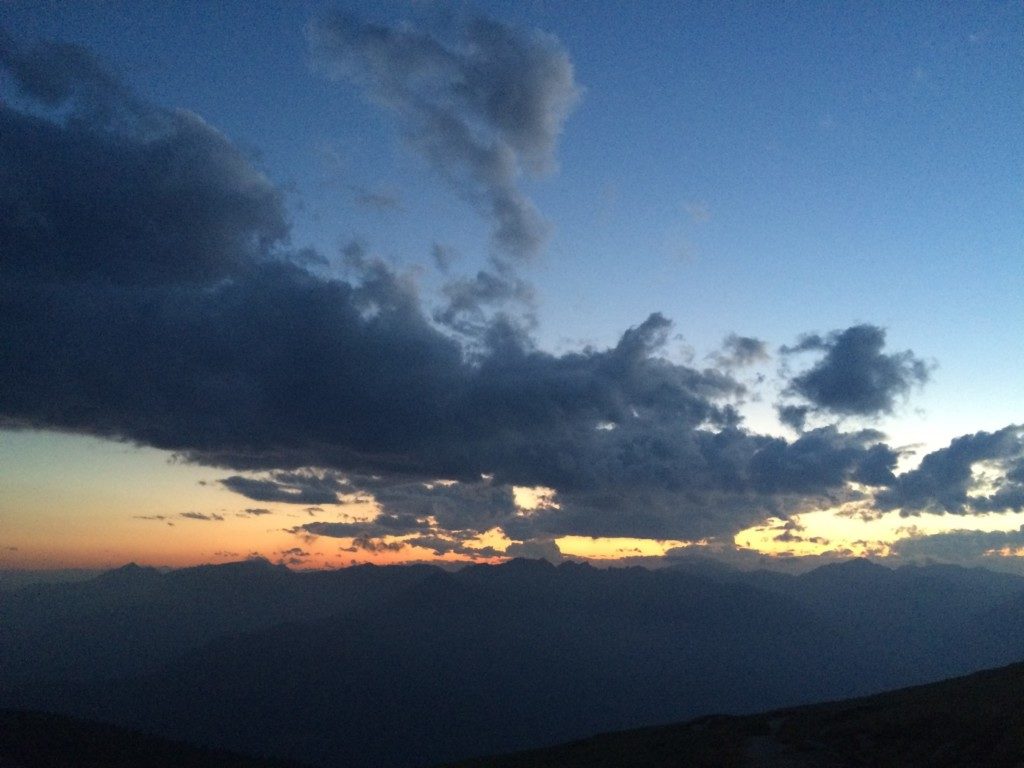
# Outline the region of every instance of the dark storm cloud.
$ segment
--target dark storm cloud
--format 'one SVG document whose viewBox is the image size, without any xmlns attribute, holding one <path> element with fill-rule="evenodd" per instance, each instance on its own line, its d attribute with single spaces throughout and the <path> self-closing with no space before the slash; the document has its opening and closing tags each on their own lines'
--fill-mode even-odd
<svg viewBox="0 0 1024 768">
<path fill-rule="evenodd" d="M 890 488 L 877 495 L 876 504 L 884 510 L 899 509 L 905 516 L 924 512 L 959 514 L 1018 511 L 1024 510 L 1024 425 L 1011 425 L 995 432 L 980 432 L 955 438 L 948 446 L 925 455 L 918 467 L 899 476 Z M 980 486 L 973 473 L 975 465 L 991 469 L 990 487 Z"/>
<path fill-rule="evenodd" d="M 215 280 L 264 256 L 269 246 L 288 235 L 279 192 L 220 134 L 193 114 L 146 107 L 130 98 L 110 75 L 101 76 L 91 55 L 75 46 L 49 45 L 31 55 L 31 66 L 10 69 L 26 94 L 58 107 L 67 102 L 69 116 L 60 124 L 0 105 L 0 219 L 0 265 L 9 279 L 28 278 L 34 282 L 101 281 L 110 284 L 164 284 Z M 113 113 L 131 118 L 110 124 Z"/>
<path fill-rule="evenodd" d="M 4 60 L 35 104 L 28 112 L 0 105 L 0 421 L 4 426 L 80 432 L 155 446 L 208 465 L 268 474 L 233 474 L 220 482 L 253 501 L 332 505 L 349 493 L 372 493 L 385 512 L 371 523 L 310 523 L 305 534 L 374 537 L 502 528 L 517 540 L 545 540 L 564 533 L 685 538 L 724 535 L 773 515 L 848 498 L 851 479 L 874 486 L 891 482 L 892 452 L 876 433 L 843 434 L 832 428 L 808 432 L 793 442 L 745 431 L 733 404 L 745 389 L 727 373 L 678 365 L 663 357 L 672 324 L 657 312 L 624 333 L 613 347 L 555 355 L 537 350 L 521 325 L 485 313 L 473 346 L 464 345 L 426 315 L 411 284 L 358 246 L 346 250 L 350 280 L 328 279 L 314 269 L 318 254 L 290 252 L 279 193 L 229 142 L 196 116 L 145 105 L 90 67 L 73 67 L 77 49 L 58 47 L 32 61 L 32 78 Z M 447 49 L 425 35 L 358 26 L 335 29 L 372 64 L 374 77 L 394 77 L 398 95 L 413 97 L 411 82 L 436 64 L 453 117 L 482 123 L 489 147 L 507 146 L 519 166 L 544 166 L 574 91 L 568 61 L 550 39 L 476 21 L 465 30 L 465 49 Z M 517 515 L 510 492 L 513 485 L 554 487 L 560 505 Z M 476 307 L 502 293 L 482 280 L 450 293 L 477 319 Z M 838 337 L 818 342 L 828 369 L 846 347 Z M 507 86 L 512 75 L 525 79 L 522 92 Z M 895 355 L 897 372 L 916 361 Z M 875 351 L 867 361 L 893 360 Z"/>
<path fill-rule="evenodd" d="M 929 379 L 929 366 L 909 351 L 887 354 L 882 353 L 885 342 L 885 330 L 869 325 L 860 325 L 834 332 L 825 338 L 815 335 L 803 337 L 795 346 L 781 348 L 784 354 L 811 351 L 823 352 L 825 356 L 808 370 L 790 380 L 786 393 L 802 397 L 817 409 L 840 415 L 874 416 L 893 412 L 897 397 L 908 394 L 912 386 L 923 384 Z"/>
<path fill-rule="evenodd" d="M 600 432 L 593 444 L 580 443 L 562 456 L 581 477 L 578 485 L 553 471 L 545 484 L 559 489 L 557 509 L 540 510 L 528 516 L 512 518 L 504 528 L 515 539 L 574 534 L 597 536 L 639 536 L 660 539 L 700 539 L 737 531 L 771 516 L 783 517 L 813 508 L 825 508 L 861 497 L 847 487 L 850 480 L 878 485 L 891 477 L 885 473 L 895 462 L 896 454 L 882 443 L 877 432 L 842 433 L 831 427 L 810 431 L 794 442 L 727 427 L 718 431 L 657 429 L 647 426 L 631 435 L 629 428 Z"/>
<path fill-rule="evenodd" d="M 451 531 L 464 531 L 482 532 L 501 524 L 517 512 L 511 487 L 491 484 L 487 482 L 465 483 L 437 483 L 426 486 L 421 483 L 391 484 L 373 489 L 374 497 L 388 513 L 404 518 L 424 519 L 428 517 L 433 518 L 440 529 Z"/>
<path fill-rule="evenodd" d="M 308 33 L 315 60 L 329 76 L 358 82 L 374 99 L 397 114 L 407 139 L 459 192 L 481 206 L 492 221 L 494 241 L 504 253 L 518 259 L 538 252 L 550 228 L 530 200 L 517 188 L 520 174 L 543 172 L 554 165 L 554 147 L 564 121 L 580 96 L 570 60 L 556 39 L 542 32 L 516 28 L 478 17 L 456 25 L 453 39 L 445 40 L 407 26 L 392 28 L 363 22 L 340 12 L 323 17 L 309 26 Z"/>
</svg>

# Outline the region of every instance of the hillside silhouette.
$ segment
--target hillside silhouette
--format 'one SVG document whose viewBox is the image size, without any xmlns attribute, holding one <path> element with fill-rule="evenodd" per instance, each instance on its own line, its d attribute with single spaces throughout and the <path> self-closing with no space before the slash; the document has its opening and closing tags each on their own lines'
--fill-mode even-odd
<svg viewBox="0 0 1024 768">
<path fill-rule="evenodd" d="M 709 716 L 686 723 L 603 735 L 566 745 L 514 755 L 461 762 L 443 768 L 664 768 L 671 765 L 698 768 L 862 768 L 880 766 L 966 768 L 1019 768 L 1024 762 L 1024 663 L 941 682 L 855 699 L 739 717 Z"/>
<path fill-rule="evenodd" d="M 0 765 L 4 768 L 304 768 L 298 764 L 239 755 L 217 750 L 203 749 L 103 724 L 43 713 L 18 711 L 0 711 Z"/>
</svg>

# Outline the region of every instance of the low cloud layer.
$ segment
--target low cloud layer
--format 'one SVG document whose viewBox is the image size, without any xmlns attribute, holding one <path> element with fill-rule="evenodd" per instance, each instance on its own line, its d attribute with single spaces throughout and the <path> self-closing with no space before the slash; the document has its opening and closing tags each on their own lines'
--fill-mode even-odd
<svg viewBox="0 0 1024 768">
<path fill-rule="evenodd" d="M 1024 553 L 1024 527 L 1014 531 L 995 531 L 957 530 L 928 535 L 916 535 L 898 540 L 892 546 L 892 555 L 909 560 L 933 560 L 971 565 L 982 563 L 986 558 L 990 559 L 1017 553 Z"/>
<path fill-rule="evenodd" d="M 744 426 L 735 404 L 749 394 L 731 370 L 765 358 L 764 343 L 751 337 L 730 336 L 717 367 L 702 370 L 670 361 L 665 352 L 673 324 L 657 312 L 623 332 L 614 346 L 556 355 L 537 349 L 524 326 L 478 310 L 479 305 L 525 292 L 506 257 L 475 278 L 456 278 L 446 290 L 451 316 L 430 314 L 409 282 L 380 261 L 352 251 L 348 280 L 330 279 L 310 267 L 317 254 L 292 248 L 280 192 L 220 133 L 194 114 L 155 107 L 136 98 L 82 48 L 51 44 L 23 49 L 2 41 L 0 59 L 29 108 L 0 103 L 0 426 L 93 434 L 174 451 L 189 460 L 226 469 L 221 485 L 255 502 L 334 506 L 350 494 L 373 497 L 384 511 L 370 522 L 312 520 L 294 532 L 372 542 L 405 535 L 438 552 L 461 552 L 468 537 L 494 528 L 555 558 L 550 542 L 561 535 L 638 536 L 665 539 L 724 537 L 767 518 L 874 497 L 884 509 L 967 513 L 1021 508 L 1021 430 L 970 436 L 926 458 L 918 470 L 895 476 L 897 453 L 878 431 L 819 426 L 792 440 L 754 433 Z M 311 31 L 323 66 L 358 81 L 408 122 L 409 137 L 444 168 L 462 167 L 461 185 L 495 209 L 495 237 L 517 258 L 534 251 L 537 240 L 515 181 L 521 171 L 548 168 L 561 124 L 578 95 L 567 58 L 551 37 L 478 20 L 466 24 L 450 44 L 416 31 L 385 29 L 338 17 L 319 22 Z M 927 378 L 927 367 L 910 352 L 883 353 L 884 331 L 857 325 L 785 350 L 821 353 L 821 359 L 789 383 L 801 430 L 806 414 L 879 416 Z M 540 486 L 555 490 L 557 502 L 528 511 L 516 507 L 512 486 Z M 993 462 L 999 482 L 979 496 L 969 468 L 977 461 Z"/>
<path fill-rule="evenodd" d="M 993 433 L 981 432 L 956 438 L 947 447 L 926 455 L 918 467 L 894 480 L 890 487 L 877 496 L 876 502 L 881 509 L 900 509 L 904 515 L 929 513 L 970 514 L 1024 510 L 1024 425 L 1011 425 Z"/>
</svg>

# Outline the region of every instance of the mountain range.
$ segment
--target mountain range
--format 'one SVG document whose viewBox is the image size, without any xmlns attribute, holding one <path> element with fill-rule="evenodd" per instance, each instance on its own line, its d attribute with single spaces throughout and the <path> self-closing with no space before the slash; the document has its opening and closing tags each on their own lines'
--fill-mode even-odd
<svg viewBox="0 0 1024 768">
<path fill-rule="evenodd" d="M 92 719 L 209 747 L 327 766 L 410 768 L 556 744 L 607 732 L 720 714 L 736 716 L 936 681 L 1024 659 L 1024 578 L 989 571 L 936 565 L 890 569 L 861 559 L 822 567 L 799 576 L 735 570 L 694 561 L 667 569 L 599 569 L 583 564 L 514 560 L 499 566 L 473 565 L 452 573 L 432 566 L 359 567 L 302 573 L 256 560 L 166 572 L 131 565 L 84 582 L 29 586 L 0 594 L 0 705 Z"/>
</svg>

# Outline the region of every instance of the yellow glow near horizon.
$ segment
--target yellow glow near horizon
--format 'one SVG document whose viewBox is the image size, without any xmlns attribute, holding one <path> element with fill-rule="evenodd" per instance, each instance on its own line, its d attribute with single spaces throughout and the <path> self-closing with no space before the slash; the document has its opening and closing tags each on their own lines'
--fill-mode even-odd
<svg viewBox="0 0 1024 768">
<path fill-rule="evenodd" d="M 420 560 L 498 562 L 512 541 L 497 528 L 458 542 L 459 552 L 438 553 L 406 543 L 416 536 L 378 538 L 378 550 L 353 548 L 352 540 L 297 535 L 289 530 L 310 522 L 363 522 L 375 519 L 382 508 L 369 494 L 347 494 L 335 505 L 308 508 L 303 505 L 252 501 L 228 490 L 218 481 L 231 472 L 174 461 L 168 452 L 82 436 L 0 430 L 0 568 L 107 568 L 133 561 L 147 565 L 174 567 L 242 559 L 254 554 L 301 568 L 337 567 L 355 562 L 393 563 Z M 865 502 L 796 514 L 787 530 L 779 520 L 767 520 L 734 536 L 736 545 L 770 556 L 818 555 L 822 554 L 885 555 L 895 540 L 963 529 L 982 531 L 1018 531 L 1024 523 L 1024 512 L 964 516 L 928 514 L 902 518 L 897 511 L 876 516 Z M 702 544 L 680 540 L 562 536 L 554 540 L 565 556 L 609 561 L 663 556 L 669 549 Z M 557 493 L 550 488 L 516 486 L 512 489 L 519 514 L 528 515 L 557 506 Z M 981 462 L 973 470 L 983 492 L 994 468 Z M 1008 557 L 1024 556 L 1023 551 L 1008 546 L 988 553 Z M 209 519 L 189 519 L 188 513 L 198 513 Z"/>
<path fill-rule="evenodd" d="M 1019 530 L 1024 523 L 1024 513 L 992 513 L 969 516 L 926 514 L 902 517 L 898 512 L 891 512 L 869 519 L 861 518 L 858 513 L 867 510 L 857 503 L 795 515 L 791 519 L 792 527 L 786 536 L 785 521 L 772 517 L 761 524 L 741 531 L 734 536 L 735 544 L 769 555 L 785 556 L 819 555 L 833 552 L 855 556 L 884 556 L 890 553 L 890 544 L 902 539 L 967 529 L 986 532 Z"/>
<path fill-rule="evenodd" d="M 555 540 L 564 556 L 600 559 L 618 559 L 631 557 L 663 556 L 669 549 L 692 546 L 699 546 L 700 542 L 690 542 L 679 540 L 661 540 L 626 537 L 604 537 L 564 536 Z"/>
</svg>

